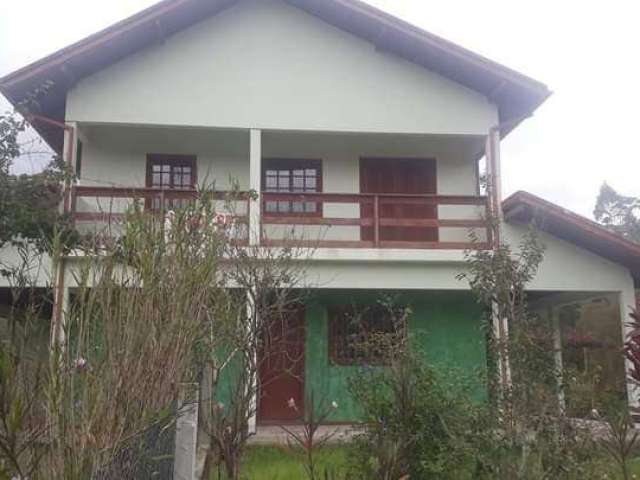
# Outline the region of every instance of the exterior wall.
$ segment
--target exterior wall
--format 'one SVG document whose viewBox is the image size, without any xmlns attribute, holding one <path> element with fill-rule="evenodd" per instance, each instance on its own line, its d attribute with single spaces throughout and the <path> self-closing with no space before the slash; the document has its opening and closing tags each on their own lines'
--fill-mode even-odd
<svg viewBox="0 0 640 480">
<path fill-rule="evenodd" d="M 486 374 L 486 352 L 485 337 L 481 327 L 481 310 L 470 293 L 423 291 L 400 294 L 399 300 L 413 307 L 409 330 L 426 359 L 435 366 L 444 369 L 455 369 L 471 379 L 478 379 L 478 386 L 474 396 L 479 399 L 485 398 L 487 393 L 479 380 L 481 376 Z M 305 387 L 308 393 L 313 392 L 316 399 L 335 400 L 340 406 L 329 420 L 337 423 L 359 420 L 358 408 L 348 391 L 348 379 L 357 373 L 361 367 L 333 365 L 329 358 L 327 306 L 339 304 L 349 304 L 360 301 L 371 303 L 379 298 L 375 292 L 342 291 L 320 294 L 309 302 L 306 308 Z"/>
<path fill-rule="evenodd" d="M 318 288 L 403 289 L 468 290 L 468 284 L 463 280 L 458 280 L 456 276 L 465 271 L 464 252 L 449 250 L 422 250 L 318 249 L 306 269 L 309 286 L 321 286 Z M 583 249 L 540 231 L 541 239 L 546 246 L 544 258 L 538 274 L 529 287 L 532 291 L 617 292 L 624 295 L 623 305 L 634 305 L 633 279 L 628 269 Z M 527 227 L 505 223 L 503 232 L 504 240 L 514 246 L 518 245 Z"/>
<path fill-rule="evenodd" d="M 27 254 L 27 264 L 25 269 L 24 257 L 22 252 L 16 247 L 9 245 L 5 245 L 0 248 L 0 270 L 12 270 L 16 268 L 24 268 L 23 273 L 28 280 L 28 284 L 34 287 L 47 287 L 53 284 L 52 266 L 50 257 L 46 254 L 40 255 L 34 251 Z M 0 274 L 0 288 L 11 287 L 11 283 L 5 276 Z"/>
<path fill-rule="evenodd" d="M 374 45 L 357 38 L 279 0 L 245 0 L 230 8 L 80 81 L 68 94 L 66 116 L 67 121 L 186 126 L 369 132 L 385 132 L 461 134 L 483 135 L 498 121 L 497 108 L 481 95 L 414 64 L 376 49 Z"/>
<path fill-rule="evenodd" d="M 197 167 L 199 184 L 215 182 L 218 189 L 228 189 L 230 177 L 238 181 L 242 189 L 249 189 L 249 132 L 244 130 L 186 129 L 173 128 L 173 129 L 142 127 L 93 126 L 85 129 L 83 135 L 86 139 L 83 143 L 81 186 L 113 186 L 144 187 L 146 178 L 146 156 L 150 153 L 196 155 L 198 159 Z"/>
</svg>

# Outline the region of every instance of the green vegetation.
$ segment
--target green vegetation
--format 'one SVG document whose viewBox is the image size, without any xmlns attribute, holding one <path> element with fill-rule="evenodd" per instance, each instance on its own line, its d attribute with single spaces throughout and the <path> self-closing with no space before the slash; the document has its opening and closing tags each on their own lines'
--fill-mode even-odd
<svg viewBox="0 0 640 480">
<path fill-rule="evenodd" d="M 285 447 L 269 446 L 249 446 L 243 461 L 243 472 L 242 480 L 299 480 L 304 478 L 304 470 L 300 458 Z M 320 450 L 319 455 L 321 466 L 325 468 L 330 467 L 339 474 L 343 474 L 339 479 L 344 478 L 344 472 L 348 469 L 350 454 L 350 447 L 346 445 L 331 445 Z M 622 478 L 608 458 L 600 457 L 593 461 L 590 476 L 582 478 L 617 480 Z M 631 473 L 640 479 L 640 456 L 631 461 Z M 218 476 L 217 471 L 210 480 L 224 480 L 224 476 Z"/>
<path fill-rule="evenodd" d="M 242 480 L 264 479 L 269 480 L 299 480 L 305 477 L 304 467 L 301 461 L 301 454 L 293 452 L 285 446 L 250 446 L 243 459 L 243 469 Z M 345 446 L 334 445 L 336 446 L 326 446 L 318 451 L 318 466 L 321 471 L 332 470 L 340 473 L 347 469 L 349 449 Z M 212 476 L 212 480 L 225 480 L 224 474 L 217 472 Z"/>
</svg>

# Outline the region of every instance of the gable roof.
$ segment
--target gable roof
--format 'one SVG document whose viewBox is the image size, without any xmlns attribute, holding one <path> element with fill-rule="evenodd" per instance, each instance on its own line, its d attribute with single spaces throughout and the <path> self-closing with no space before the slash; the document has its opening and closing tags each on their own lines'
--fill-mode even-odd
<svg viewBox="0 0 640 480">
<path fill-rule="evenodd" d="M 506 222 L 525 223 L 535 221 L 538 228 L 555 236 L 628 268 L 636 280 L 640 280 L 640 245 L 610 231 L 596 222 L 561 207 L 525 191 L 518 191 L 503 201 L 503 210 Z"/>
<path fill-rule="evenodd" d="M 425 31 L 358 0 L 283 0 L 337 27 L 374 44 L 377 48 L 400 56 L 480 93 L 499 106 L 500 121 L 521 119 L 531 114 L 552 93 L 544 84 Z M 240 0 L 164 0 L 140 12 L 82 40 L 0 78 L 0 91 L 15 105 L 20 104 L 28 94 L 49 81 L 53 83 L 39 101 L 40 113 L 59 120 L 64 119 L 66 93 L 79 80 L 169 36 L 233 5 Z M 34 126 L 54 150 L 60 151 L 62 147 L 62 131 L 39 124 Z M 515 127 L 516 121 L 504 133 Z"/>
</svg>

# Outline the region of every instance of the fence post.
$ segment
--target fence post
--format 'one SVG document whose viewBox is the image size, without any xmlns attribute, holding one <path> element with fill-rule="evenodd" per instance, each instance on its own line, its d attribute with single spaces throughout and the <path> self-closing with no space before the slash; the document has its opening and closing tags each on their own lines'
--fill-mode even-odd
<svg viewBox="0 0 640 480">
<path fill-rule="evenodd" d="M 189 383 L 181 385 L 181 390 L 177 405 L 178 411 L 178 416 L 176 422 L 175 450 L 174 465 L 174 472 L 173 476 L 174 480 L 195 480 L 196 469 L 197 441 L 198 407 L 197 399 L 198 391 L 198 384 Z"/>
</svg>

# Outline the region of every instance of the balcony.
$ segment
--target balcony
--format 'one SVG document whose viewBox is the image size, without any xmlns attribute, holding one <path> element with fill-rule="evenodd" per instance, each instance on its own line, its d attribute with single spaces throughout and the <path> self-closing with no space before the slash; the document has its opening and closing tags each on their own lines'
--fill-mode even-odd
<svg viewBox="0 0 640 480">
<path fill-rule="evenodd" d="M 486 220 L 488 204 L 486 197 L 478 196 L 400 194 L 354 194 L 338 193 L 304 194 L 262 193 L 261 241 L 267 246 L 278 246 L 283 244 L 283 239 L 273 239 L 273 226 L 283 226 L 290 230 L 303 227 L 302 233 L 293 236 L 298 241 L 311 247 L 324 248 L 464 249 L 471 248 L 488 248 L 490 234 Z M 270 202 L 286 202 L 302 204 L 317 204 L 318 215 L 284 214 L 272 215 L 265 206 Z M 460 218 L 451 209 L 448 213 L 457 218 L 441 218 L 446 208 L 465 207 L 483 210 L 479 216 L 477 212 L 468 213 L 467 218 Z M 482 241 L 474 244 L 468 240 L 469 230 L 474 230 Z M 305 232 L 308 227 L 317 227 L 310 232 Z M 331 230 L 337 230 L 331 235 Z M 305 233 L 311 237 L 306 238 Z"/>
<path fill-rule="evenodd" d="M 422 249 L 459 250 L 473 248 L 487 248 L 490 243 L 490 232 L 486 223 L 488 205 L 487 198 L 482 196 L 399 194 L 327 193 L 261 193 L 255 207 L 260 215 L 250 216 L 253 201 L 247 193 L 216 192 L 212 194 L 217 209 L 231 215 L 234 223 L 249 227 L 235 229 L 240 241 L 248 243 L 251 230 L 259 232 L 255 237 L 258 244 L 275 247 L 294 244 L 314 248 Z M 85 186 L 74 186 L 72 190 L 71 215 L 79 231 L 108 231 L 116 235 L 125 215 L 126 209 L 137 200 L 147 209 L 165 211 L 178 208 L 197 197 L 198 191 L 145 188 L 120 188 Z M 289 205 L 289 212 L 273 212 L 276 203 Z M 479 242 L 471 243 L 468 236 L 470 231 L 476 232 Z M 303 205 L 313 205 L 312 212 L 298 212 Z"/>
</svg>

